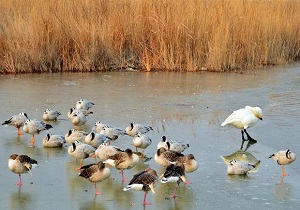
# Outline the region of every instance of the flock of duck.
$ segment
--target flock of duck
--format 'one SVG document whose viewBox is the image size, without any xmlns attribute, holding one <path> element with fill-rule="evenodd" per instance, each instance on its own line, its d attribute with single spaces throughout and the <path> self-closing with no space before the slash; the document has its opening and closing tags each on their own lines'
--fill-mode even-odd
<svg viewBox="0 0 300 210">
<path fill-rule="evenodd" d="M 69 143 L 68 154 L 75 159 L 80 159 L 80 166 L 75 169 L 80 171 L 79 176 L 88 179 L 94 186 L 95 195 L 103 194 L 97 190 L 96 183 L 101 182 L 109 178 L 111 173 L 110 166 L 114 167 L 122 173 L 122 182 L 129 182 L 127 186 L 122 190 L 126 191 L 131 190 L 144 191 L 143 205 L 147 205 L 152 203 L 146 201 L 147 193 L 151 190 L 155 195 L 155 185 L 158 180 L 162 183 L 175 183 L 175 189 L 171 197 L 175 198 L 177 189 L 181 182 L 188 184 L 192 183 L 186 179 L 186 173 L 190 173 L 196 171 L 199 165 L 193 154 L 184 155 L 183 151 L 189 147 L 189 144 L 170 140 L 163 136 L 161 140 L 157 145 L 157 151 L 154 156 L 155 162 L 165 168 L 164 172 L 160 177 L 154 169 L 148 168 L 135 174 L 131 180 L 126 179 L 124 175 L 124 171 L 132 168 L 138 164 L 143 159 L 145 149 L 153 142 L 147 133 L 153 130 L 151 126 L 133 123 L 124 129 L 105 124 L 99 121 L 95 123 L 90 133 L 80 130 L 80 126 L 84 125 L 87 121 L 89 115 L 94 113 L 89 110 L 95 105 L 92 101 L 81 99 L 76 102 L 75 107 L 71 108 L 68 113 L 68 117 L 75 128 L 68 131 L 65 136 L 48 133 L 43 140 L 43 147 L 62 147 L 65 143 Z M 21 128 L 26 133 L 31 135 L 31 146 L 35 147 L 35 135 L 43 131 L 53 128 L 47 121 L 55 121 L 61 114 L 59 111 L 47 109 L 43 114 L 43 122 L 35 119 L 29 119 L 26 113 L 21 113 L 13 116 L 9 119 L 2 123 L 2 125 L 17 127 L 17 135 L 23 135 Z M 248 134 L 247 129 L 253 126 L 260 120 L 262 120 L 262 110 L 258 107 L 245 106 L 247 107 L 234 111 L 220 126 L 229 125 L 241 130 L 242 138 L 242 148 L 245 141 L 252 143 L 257 142 Z M 20 155 L 16 154 L 12 154 L 9 158 L 8 163 L 9 170 L 19 175 L 18 187 L 22 185 L 22 179 L 21 174 L 31 171 L 39 162 L 25 154 Z M 257 166 L 249 163 L 234 159 L 227 161 L 227 170 L 228 174 L 247 174 Z M 282 167 L 282 177 L 287 176 L 284 170 L 284 166 L 293 162 L 297 157 L 288 149 L 274 153 L 270 156 Z M 113 141 L 124 135 L 132 137 L 132 145 L 136 147 L 136 152 L 128 148 L 124 150 L 110 144 Z M 95 163 L 86 165 L 83 165 L 83 160 L 89 157 L 95 158 Z M 142 148 L 142 153 L 137 150 Z"/>
</svg>

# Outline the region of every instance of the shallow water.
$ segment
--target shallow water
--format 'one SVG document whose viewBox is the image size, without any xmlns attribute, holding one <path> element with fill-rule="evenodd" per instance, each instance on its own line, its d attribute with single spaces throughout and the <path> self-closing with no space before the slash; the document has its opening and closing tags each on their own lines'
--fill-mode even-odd
<svg viewBox="0 0 300 210">
<path fill-rule="evenodd" d="M 1 139 L 0 152 L 0 163 L 1 209 L 129 209 L 238 209 L 297 209 L 300 203 L 300 185 L 299 180 L 300 172 L 298 160 L 286 167 L 286 171 L 290 176 L 281 181 L 281 169 L 274 161 L 268 158 L 271 153 L 288 148 L 300 155 L 299 133 L 300 117 L 300 65 L 279 68 L 265 69 L 238 74 L 234 73 L 158 73 L 118 72 L 94 73 L 15 75 L 0 75 L 0 118 L 1 122 L 22 111 L 26 112 L 30 118 L 42 119 L 42 112 L 48 108 L 55 109 L 63 113 L 57 122 L 52 122 L 53 128 L 48 132 L 65 135 L 73 126 L 67 117 L 68 109 L 75 105 L 76 101 L 81 98 L 90 99 L 96 104 L 92 109 L 94 115 L 90 116 L 86 125 L 81 127 L 82 130 L 91 131 L 93 124 L 98 120 L 124 129 L 132 121 L 153 126 L 154 131 L 148 134 L 154 142 L 146 150 L 146 156 L 153 157 L 157 144 L 164 134 L 171 139 L 187 141 L 191 146 L 184 153 L 193 153 L 200 164 L 199 168 L 196 172 L 187 174 L 187 178 L 191 181 L 191 185 L 180 184 L 176 200 L 168 198 L 175 186 L 171 184 L 156 184 L 156 194 L 148 193 L 147 201 L 153 202 L 150 206 L 142 207 L 143 192 L 132 191 L 122 192 L 127 183 L 121 183 L 121 174 L 111 167 L 111 178 L 96 185 L 103 195 L 95 197 L 92 183 L 78 176 L 78 172 L 74 169 L 80 163 L 69 156 L 67 152 L 68 145 L 59 149 L 42 148 L 42 139 L 46 136 L 47 130 L 36 136 L 36 145 L 34 149 L 29 147 L 30 135 L 26 134 L 18 138 L 14 127 L 0 126 Z M 220 156 L 230 155 L 240 149 L 241 139 L 240 131 L 233 128 L 220 126 L 224 119 L 234 110 L 246 105 L 261 106 L 265 119 L 247 131 L 259 142 L 246 150 L 261 162 L 257 172 L 244 176 L 227 176 L 226 166 Z M 24 185 L 20 188 L 14 184 L 18 181 L 18 176 L 7 169 L 7 160 L 11 153 L 26 154 L 38 161 L 39 166 L 32 171 L 32 177 L 29 173 L 22 175 Z M 126 170 L 124 175 L 128 178 L 149 166 L 157 170 L 158 174 L 163 173 L 163 169 L 152 160 L 139 164 L 131 170 Z M 125 136 L 112 143 L 121 148 L 131 148 L 131 138 Z M 84 160 L 84 164 L 93 163 L 92 158 Z"/>
</svg>

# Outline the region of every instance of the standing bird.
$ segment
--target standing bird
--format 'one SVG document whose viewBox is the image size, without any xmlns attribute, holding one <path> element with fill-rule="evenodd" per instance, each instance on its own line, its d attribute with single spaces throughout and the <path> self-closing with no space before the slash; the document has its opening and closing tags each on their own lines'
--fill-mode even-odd
<svg viewBox="0 0 300 210">
<path fill-rule="evenodd" d="M 112 156 L 118 153 L 124 152 L 125 151 L 117 147 L 110 145 L 106 144 L 108 143 L 104 143 L 102 144 L 96 149 L 95 153 L 96 157 L 98 157 L 100 160 L 105 161 L 111 156 Z"/>
<path fill-rule="evenodd" d="M 144 152 L 147 147 L 152 143 L 152 140 L 146 135 L 142 134 L 139 132 L 138 134 L 134 136 L 132 141 L 132 145 L 136 147 L 136 152 L 138 152 L 138 148 L 139 148 L 143 149 L 141 155 L 142 157 L 144 154 Z"/>
<path fill-rule="evenodd" d="M 93 102 L 85 99 L 81 99 L 77 101 L 76 104 L 76 109 L 88 110 L 93 106 L 95 105 Z"/>
<path fill-rule="evenodd" d="M 17 128 L 18 137 L 19 136 L 24 134 L 22 133 L 21 133 L 20 129 L 24 124 L 28 118 L 27 114 L 23 112 L 22 111 L 19 115 L 15 115 L 13 116 L 9 119 L 3 122 L 2 125 L 7 126 L 5 127 L 9 126 L 13 126 Z"/>
<path fill-rule="evenodd" d="M 122 182 L 128 182 L 129 180 L 124 177 L 124 173 L 123 170 L 132 168 L 139 163 L 139 159 L 138 155 L 134 154 L 131 149 L 127 149 L 123 152 L 121 152 L 109 157 L 104 163 L 106 163 L 110 165 L 115 167 L 117 170 L 121 170 L 122 176 Z"/>
<path fill-rule="evenodd" d="M 101 182 L 105 180 L 110 177 L 110 169 L 105 167 L 105 164 L 101 161 L 100 161 L 96 164 L 91 164 L 84 166 L 81 167 L 82 172 L 78 175 L 87 179 L 94 184 L 95 195 L 101 195 L 102 193 L 97 190 L 96 185 L 97 182 Z"/>
<path fill-rule="evenodd" d="M 185 172 L 189 173 L 193 172 L 197 170 L 199 166 L 199 164 L 196 160 L 193 154 L 190 154 L 186 155 L 178 157 L 177 161 L 181 161 L 179 162 L 183 163 L 185 170 Z"/>
<path fill-rule="evenodd" d="M 161 183 L 177 183 L 174 193 L 170 196 L 174 198 L 177 196 L 176 194 L 179 184 L 182 182 L 186 183 L 185 172 L 185 170 L 183 164 L 180 162 L 175 162 L 175 163 L 168 166 L 165 171 L 163 175 L 162 176 Z"/>
<path fill-rule="evenodd" d="M 87 110 L 79 109 L 75 109 L 77 108 L 73 107 L 71 108 L 70 109 L 67 114 L 68 118 L 71 119 L 72 118 L 72 114 L 75 112 L 81 112 L 86 116 L 92 115 L 94 113 Z"/>
<path fill-rule="evenodd" d="M 166 136 L 163 136 L 161 141 L 158 143 L 157 148 L 158 149 L 162 147 L 166 148 L 167 150 L 171 150 L 181 153 L 190 146 L 188 145 L 190 144 L 182 143 L 184 142 L 179 142 L 172 140 L 167 140 Z M 171 143 L 170 144 L 170 147 L 168 148 L 167 142 Z"/>
<path fill-rule="evenodd" d="M 146 201 L 146 197 L 149 190 L 151 190 L 153 194 L 155 194 L 154 187 L 156 183 L 158 178 L 157 173 L 156 171 L 150 168 L 146 168 L 145 170 L 134 175 L 130 182 L 129 182 L 128 186 L 123 189 L 123 191 L 127 191 L 131 189 L 138 191 L 144 191 L 144 196 L 143 205 L 151 205 L 152 203 Z"/>
<path fill-rule="evenodd" d="M 61 114 L 61 113 L 55 110 L 46 109 L 43 113 L 43 120 L 48 121 L 56 121 L 58 116 L 62 115 Z"/>
<path fill-rule="evenodd" d="M 256 165 L 253 165 L 246 162 L 241 161 L 234 159 L 233 159 L 228 163 L 227 167 L 227 171 L 228 175 L 245 175 L 249 173 L 249 172 L 255 168 L 256 168 Z M 259 163 L 260 162 L 256 163 L 259 164 Z"/>
<path fill-rule="evenodd" d="M 260 107 L 256 107 L 246 106 L 245 107 L 235 111 L 229 116 L 226 119 L 221 125 L 221 126 L 230 125 L 235 127 L 236 128 L 241 129 L 242 136 L 243 142 L 244 144 L 244 132 L 246 133 L 249 141 L 258 142 L 250 136 L 247 132 L 246 129 L 251 127 L 255 125 L 259 120 L 263 120 L 262 115 L 262 111 Z"/>
<path fill-rule="evenodd" d="M 269 156 L 271 157 L 268 158 L 272 158 L 279 164 L 277 165 L 281 165 L 282 169 L 282 177 L 287 176 L 289 175 L 285 173 L 284 169 L 284 165 L 286 165 L 290 164 L 296 160 L 296 155 L 288 149 L 280 151 L 279 151 Z"/>
<path fill-rule="evenodd" d="M 19 182 L 16 184 L 19 186 L 23 185 L 22 184 L 21 174 L 26 173 L 32 169 L 38 164 L 36 160 L 32 159 L 28 156 L 26 155 L 22 155 L 12 154 L 9 158 L 8 163 L 8 167 L 10 171 L 19 175 Z"/>
<path fill-rule="evenodd" d="M 80 166 L 75 170 L 80 170 L 83 164 L 83 160 L 93 155 L 94 155 L 96 148 L 90 145 L 83 143 L 80 142 L 76 140 L 68 149 L 68 154 L 76 159 L 80 159 Z"/>
<path fill-rule="evenodd" d="M 32 139 L 29 141 L 31 142 L 33 147 L 34 147 L 35 140 L 34 137 L 35 134 L 39 134 L 41 131 L 45 130 L 49 130 L 50 128 L 54 128 L 49 124 L 47 124 L 43 122 L 41 122 L 35 119 L 31 120 L 32 119 L 27 119 L 25 123 L 24 124 L 23 128 L 24 132 L 29 134 L 32 135 Z"/>
<path fill-rule="evenodd" d="M 125 131 L 127 134 L 128 135 L 133 137 L 139 133 L 140 132 L 142 134 L 148 133 L 150 131 L 154 129 L 150 126 L 143 125 L 141 124 L 137 124 L 133 122 L 127 127 L 126 127 Z"/>
<path fill-rule="evenodd" d="M 112 140 L 116 140 L 121 135 L 127 135 L 125 131 L 125 130 L 118 128 L 108 125 L 105 125 L 100 132 L 102 134 L 107 136 Z"/>
<path fill-rule="evenodd" d="M 65 137 L 61 135 L 54 135 L 50 133 L 49 132 L 43 140 L 43 147 L 52 148 L 62 147 L 64 143 L 66 143 Z"/>
<path fill-rule="evenodd" d="M 70 145 L 76 141 L 74 140 L 78 140 L 79 142 L 83 142 L 85 141 L 85 137 L 89 134 L 86 132 L 73 129 L 70 129 L 66 135 L 65 133 L 65 138 L 66 140 Z"/>
<path fill-rule="evenodd" d="M 154 156 L 154 158 L 155 162 L 162 166 L 168 166 L 173 162 L 177 161 L 178 159 L 178 158 L 182 157 L 183 159 L 184 155 L 182 154 L 171 150 L 167 150 L 163 147 L 162 147 L 158 149 Z M 169 145 L 169 142 L 168 143 Z"/>
</svg>

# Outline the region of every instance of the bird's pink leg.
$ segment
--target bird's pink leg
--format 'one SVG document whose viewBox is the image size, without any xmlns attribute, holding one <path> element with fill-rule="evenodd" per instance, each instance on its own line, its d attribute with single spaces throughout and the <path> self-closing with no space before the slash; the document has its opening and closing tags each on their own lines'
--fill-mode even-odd
<svg viewBox="0 0 300 210">
<path fill-rule="evenodd" d="M 81 170 L 81 168 L 83 164 L 83 159 L 81 159 L 80 164 L 81 165 L 77 168 L 74 169 L 78 170 Z"/>
<path fill-rule="evenodd" d="M 19 174 L 19 182 L 15 184 L 17 185 L 20 186 L 22 186 L 22 183 L 21 174 Z"/>
<path fill-rule="evenodd" d="M 175 198 L 176 198 L 177 195 L 176 194 L 178 186 L 177 185 L 174 192 L 171 196 L 170 194 L 170 197 Z"/>
<path fill-rule="evenodd" d="M 121 171 L 122 173 L 122 182 L 128 182 L 130 181 L 126 178 L 124 176 L 123 170 Z"/>
<path fill-rule="evenodd" d="M 153 203 L 149 202 L 146 202 L 146 200 L 147 192 L 145 192 L 144 196 L 143 205 L 151 205 Z"/>
<path fill-rule="evenodd" d="M 284 169 L 284 165 L 282 165 L 282 177 L 287 176 L 289 176 L 289 174 L 285 173 Z"/>
<path fill-rule="evenodd" d="M 95 195 L 102 195 L 102 193 L 98 191 L 96 187 L 96 183 L 94 183 Z"/>
</svg>

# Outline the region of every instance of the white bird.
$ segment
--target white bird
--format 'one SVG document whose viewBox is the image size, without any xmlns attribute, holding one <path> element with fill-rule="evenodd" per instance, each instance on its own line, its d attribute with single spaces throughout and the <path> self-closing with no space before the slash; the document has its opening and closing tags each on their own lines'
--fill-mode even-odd
<svg viewBox="0 0 300 210">
<path fill-rule="evenodd" d="M 262 111 L 260 107 L 255 107 L 247 106 L 244 108 L 242 108 L 233 112 L 230 116 L 228 116 L 225 120 L 221 125 L 221 126 L 230 125 L 235 127 L 236 128 L 241 129 L 242 133 L 242 138 L 244 143 L 244 132 L 247 134 L 248 140 L 255 142 L 256 142 L 256 140 L 250 137 L 246 130 L 247 129 L 255 125 L 258 121 L 263 119 L 262 116 Z"/>
<path fill-rule="evenodd" d="M 49 130 L 50 128 L 54 128 L 49 124 L 47 124 L 43 122 L 41 122 L 35 119 L 31 120 L 32 119 L 27 119 L 25 123 L 24 124 L 23 128 L 24 132 L 29 134 L 32 135 L 32 139 L 30 141 L 32 144 L 33 147 L 35 142 L 34 135 L 39 133 L 44 130 Z"/>
<path fill-rule="evenodd" d="M 185 172 L 183 164 L 180 162 L 175 162 L 175 163 L 168 166 L 165 171 L 163 175 L 162 176 L 161 183 L 177 183 L 175 189 L 174 193 L 170 196 L 174 198 L 178 195 L 176 195 L 177 189 L 180 183 L 182 182 L 186 183 Z"/>
<path fill-rule="evenodd" d="M 89 134 L 86 132 L 73 129 L 70 129 L 66 135 L 65 133 L 65 138 L 66 140 L 70 145 L 77 140 L 81 142 L 84 142 L 85 141 L 85 137 Z"/>
<path fill-rule="evenodd" d="M 272 158 L 278 163 L 276 164 L 281 165 L 282 169 L 282 177 L 287 176 L 289 175 L 285 173 L 284 169 L 284 165 L 286 165 L 290 164 L 296 160 L 296 156 L 295 153 L 291 152 L 291 150 L 287 149 L 286 150 L 282 150 L 275 153 L 269 156 L 271 157 L 268 158 Z"/>
<path fill-rule="evenodd" d="M 138 155 L 134 154 L 131 149 L 127 149 L 123 152 L 121 152 L 109 157 L 104 163 L 106 163 L 114 167 L 118 170 L 121 170 L 122 176 L 122 182 L 126 182 L 129 180 L 124 177 L 124 175 L 123 170 L 132 168 L 139 163 L 139 159 Z"/>
<path fill-rule="evenodd" d="M 144 191 L 144 199 L 142 204 L 145 205 L 151 205 L 151 202 L 147 202 L 146 199 L 147 194 L 150 189 L 154 195 L 155 193 L 154 187 L 158 179 L 157 172 L 154 170 L 150 168 L 146 168 L 146 169 L 134 175 L 133 177 L 127 186 L 123 189 L 123 191 L 127 191 L 132 189 L 138 191 Z"/>
<path fill-rule="evenodd" d="M 73 125 L 77 127 L 77 126 L 81 126 L 85 124 L 87 122 L 87 118 L 83 113 L 79 111 L 75 111 L 75 113 L 74 111 L 71 117 L 71 121 Z"/>
<path fill-rule="evenodd" d="M 104 143 L 102 144 L 96 149 L 95 153 L 96 157 L 97 157 L 101 160 L 104 161 L 108 159 L 109 157 L 121 152 L 123 152 L 125 151 L 117 147 L 110 145 L 106 144 L 108 143 Z"/>
<path fill-rule="evenodd" d="M 139 132 L 138 134 L 134 136 L 132 141 L 132 145 L 136 147 L 136 152 L 138 152 L 138 148 L 144 149 L 142 151 L 142 157 L 144 154 L 144 152 L 147 147 L 152 143 L 152 141 L 150 137 L 144 134 L 142 134 Z"/>
<path fill-rule="evenodd" d="M 107 136 L 112 140 L 116 140 L 121 135 L 127 135 L 125 131 L 125 130 L 118 128 L 108 125 L 105 125 L 100 132 L 102 134 Z"/>
<path fill-rule="evenodd" d="M 94 125 L 92 129 L 93 132 L 100 133 L 103 129 L 105 126 L 109 126 L 99 121 L 97 121 Z"/>
<path fill-rule="evenodd" d="M 70 109 L 67 114 L 68 118 L 71 119 L 74 112 L 81 112 L 86 116 L 92 115 L 94 113 L 87 110 L 79 109 L 75 109 L 77 108 L 73 107 L 71 108 Z"/>
<path fill-rule="evenodd" d="M 28 156 L 26 155 L 22 155 L 12 154 L 9 158 L 8 163 L 8 167 L 10 171 L 19 175 L 19 182 L 16 184 L 19 186 L 23 185 L 22 184 L 21 174 L 26 173 L 32 169 L 38 164 L 36 160 L 32 159 Z"/>
<path fill-rule="evenodd" d="M 154 129 L 150 126 L 143 125 L 141 124 L 137 124 L 133 122 L 127 127 L 126 127 L 125 131 L 127 134 L 128 135 L 133 137 L 138 133 L 144 134 Z"/>
<path fill-rule="evenodd" d="M 96 185 L 97 182 L 101 182 L 105 180 L 110 177 L 110 169 L 104 166 L 106 165 L 101 161 L 100 161 L 96 164 L 91 164 L 81 167 L 82 172 L 78 175 L 87 179 L 94 184 L 95 195 L 101 195 L 102 193 L 97 190 Z"/>
<path fill-rule="evenodd" d="M 75 105 L 76 109 L 90 110 L 89 109 L 96 104 L 92 103 L 94 102 L 85 99 L 81 99 L 76 102 L 76 107 Z"/>
<path fill-rule="evenodd" d="M 166 148 L 167 150 L 171 150 L 181 153 L 186 149 L 189 147 L 189 146 L 190 145 L 185 143 L 172 140 L 167 140 L 166 136 L 163 136 L 161 141 L 158 143 L 157 148 L 158 149 L 162 147 Z M 170 147 L 168 148 L 167 142 L 170 142 Z"/>
<path fill-rule="evenodd" d="M 53 121 L 57 120 L 57 116 L 58 118 L 61 114 L 61 113 L 55 110 L 46 109 L 43 113 L 43 120 L 48 121 Z"/>
<path fill-rule="evenodd" d="M 244 175 L 248 174 L 252 170 L 256 168 L 256 165 L 250 164 L 246 162 L 240 161 L 235 159 L 231 159 L 233 160 L 230 160 L 227 166 L 227 171 L 228 175 Z"/>
<path fill-rule="evenodd" d="M 43 146 L 49 148 L 53 148 L 62 147 L 64 143 L 66 143 L 65 137 L 62 135 L 55 135 L 50 133 L 49 132 L 43 140 Z"/>
<path fill-rule="evenodd" d="M 90 145 L 83 143 L 80 142 L 76 140 L 68 149 L 68 154 L 76 159 L 80 159 L 80 166 L 77 168 L 75 169 L 80 170 L 80 168 L 81 168 L 83 164 L 83 160 L 89 157 L 94 155 L 96 148 Z"/>
<path fill-rule="evenodd" d="M 2 125 L 6 126 L 5 127 L 9 126 L 13 126 L 17 128 L 18 136 L 23 135 L 23 133 L 21 133 L 20 129 L 24 124 L 28 118 L 27 114 L 23 112 L 20 113 L 20 114 L 12 116 L 11 118 L 3 122 Z"/>
<path fill-rule="evenodd" d="M 85 138 L 85 143 L 86 143 L 94 147 L 98 147 L 105 142 L 107 142 L 109 138 L 106 136 L 100 133 L 98 133 L 92 132 L 88 134 Z"/>
</svg>

